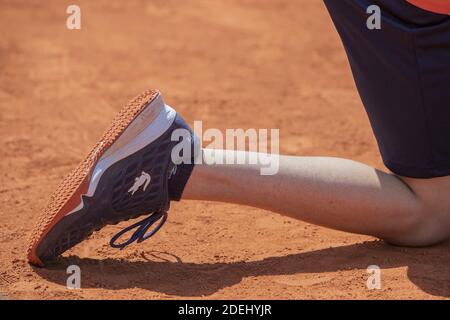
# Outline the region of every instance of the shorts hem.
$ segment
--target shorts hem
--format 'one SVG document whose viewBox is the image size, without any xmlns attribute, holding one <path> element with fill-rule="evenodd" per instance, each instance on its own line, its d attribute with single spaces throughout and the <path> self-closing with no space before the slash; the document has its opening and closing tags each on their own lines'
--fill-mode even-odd
<svg viewBox="0 0 450 320">
<path fill-rule="evenodd" d="M 450 176 L 450 165 L 440 168 L 439 167 L 427 168 L 415 167 L 404 165 L 390 161 L 384 161 L 385 166 L 392 172 L 400 176 L 423 179 L 428 179 L 432 178 Z"/>
</svg>

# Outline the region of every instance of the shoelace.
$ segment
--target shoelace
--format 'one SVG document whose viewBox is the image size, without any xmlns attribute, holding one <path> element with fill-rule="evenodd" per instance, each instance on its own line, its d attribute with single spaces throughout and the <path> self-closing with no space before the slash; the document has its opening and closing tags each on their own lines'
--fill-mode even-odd
<svg viewBox="0 0 450 320">
<path fill-rule="evenodd" d="M 163 226 L 167 219 L 167 211 L 158 211 L 151 214 L 151 215 L 140 221 L 125 228 L 114 236 L 110 241 L 110 246 L 114 248 L 124 249 L 127 246 L 136 241 L 138 243 L 146 240 L 154 235 Z M 137 228 L 128 240 L 122 243 L 116 244 L 116 241 L 125 234 L 130 231 Z M 148 234 L 147 232 L 150 227 L 158 221 L 160 220 L 159 224 L 151 231 Z"/>
</svg>

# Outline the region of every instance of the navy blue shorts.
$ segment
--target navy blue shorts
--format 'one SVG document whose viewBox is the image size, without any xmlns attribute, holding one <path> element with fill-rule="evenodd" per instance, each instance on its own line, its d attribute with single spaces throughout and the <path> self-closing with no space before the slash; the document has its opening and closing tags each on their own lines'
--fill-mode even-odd
<svg viewBox="0 0 450 320">
<path fill-rule="evenodd" d="M 358 90 L 374 131 L 384 163 L 393 173 L 407 177 L 428 178 L 450 175 L 450 16 L 426 11 L 410 4 L 404 0 L 324 0 L 345 47 Z M 369 15 L 366 10 L 371 5 L 378 5 L 381 9 L 381 29 L 369 30 L 366 23 Z"/>
</svg>

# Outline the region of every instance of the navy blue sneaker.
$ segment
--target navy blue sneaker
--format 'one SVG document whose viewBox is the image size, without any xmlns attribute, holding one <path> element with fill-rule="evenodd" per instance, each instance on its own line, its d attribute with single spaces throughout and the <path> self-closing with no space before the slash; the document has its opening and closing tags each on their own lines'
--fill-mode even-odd
<svg viewBox="0 0 450 320">
<path fill-rule="evenodd" d="M 175 110 L 165 104 L 160 93 L 155 90 L 149 90 L 133 99 L 115 118 L 106 132 L 84 161 L 64 180 L 52 196 L 48 205 L 43 212 L 33 233 L 28 251 L 29 262 L 34 265 L 42 266 L 85 239 L 93 232 L 105 226 L 148 214 L 149 216 L 118 233 L 110 242 L 111 246 L 122 249 L 133 242 L 141 242 L 154 234 L 166 220 L 171 200 L 179 200 L 185 185 L 193 169 L 193 163 L 178 164 L 171 155 L 173 149 L 181 141 L 173 141 L 172 133 L 180 128 L 189 133 L 184 137 L 193 145 L 195 140 L 192 131 Z M 118 244 L 119 238 L 130 231 L 134 231 L 128 240 Z M 156 227 L 148 231 L 157 222 Z"/>
</svg>

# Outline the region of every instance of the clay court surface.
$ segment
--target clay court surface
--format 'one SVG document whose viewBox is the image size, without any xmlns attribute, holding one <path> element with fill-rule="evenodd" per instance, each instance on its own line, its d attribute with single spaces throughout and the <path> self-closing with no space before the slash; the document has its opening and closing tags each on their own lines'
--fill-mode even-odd
<svg viewBox="0 0 450 320">
<path fill-rule="evenodd" d="M 0 176 L 0 290 L 2 298 L 73 299 L 107 299 L 118 298 L 151 299 L 203 298 L 212 299 L 256 298 L 269 299 L 401 299 L 431 299 L 450 298 L 450 243 L 426 249 L 409 249 L 390 246 L 373 238 L 333 231 L 256 209 L 232 205 L 189 201 L 173 204 L 167 225 L 152 240 L 118 251 L 108 247 L 110 237 L 130 222 L 105 228 L 71 250 L 47 269 L 31 268 L 25 258 L 29 233 L 56 185 L 89 151 L 115 114 L 129 99 L 148 88 L 160 88 L 168 104 L 173 106 L 192 124 L 194 120 L 203 120 L 203 128 L 280 128 L 280 152 L 292 155 L 323 155 L 345 157 L 383 168 L 371 130 L 354 85 L 343 49 L 322 2 L 307 0 L 225 0 L 77 1 L 82 17 L 82 30 L 67 30 L 65 8 L 75 2 L 0 0 L 0 137 L 1 141 Z M 72 264 L 80 265 L 82 290 L 67 290 L 65 269 Z M 382 268 L 382 290 L 368 290 L 366 267 L 376 264 Z"/>
</svg>

